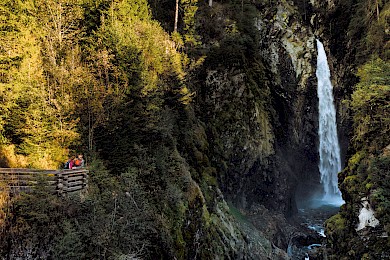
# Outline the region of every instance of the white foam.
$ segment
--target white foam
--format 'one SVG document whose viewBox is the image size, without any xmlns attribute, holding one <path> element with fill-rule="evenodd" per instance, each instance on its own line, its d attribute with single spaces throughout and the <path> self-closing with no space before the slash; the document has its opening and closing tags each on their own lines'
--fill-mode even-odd
<svg viewBox="0 0 390 260">
<path fill-rule="evenodd" d="M 337 207 L 339 207 L 345 203 L 345 202 L 339 194 L 329 195 L 330 194 L 326 195 L 326 193 L 323 198 L 320 200 L 320 204 L 323 205 L 327 205 Z"/>
<path fill-rule="evenodd" d="M 315 209 L 320 207 L 325 206 L 339 207 L 345 203 L 343 199 L 340 196 L 336 195 L 335 196 L 331 196 L 313 197 L 310 201 L 310 207 Z"/>
</svg>

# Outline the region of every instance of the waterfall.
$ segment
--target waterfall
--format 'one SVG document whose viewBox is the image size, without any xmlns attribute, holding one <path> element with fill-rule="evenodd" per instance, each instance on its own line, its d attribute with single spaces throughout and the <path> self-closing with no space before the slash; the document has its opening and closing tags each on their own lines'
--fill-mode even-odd
<svg viewBox="0 0 390 260">
<path fill-rule="evenodd" d="M 318 90 L 317 90 L 319 101 L 319 152 L 320 158 L 319 169 L 321 177 L 321 181 L 324 192 L 322 199 L 323 203 L 330 204 L 336 204 L 340 205 L 344 203 L 341 197 L 341 193 L 338 187 L 338 179 L 337 175 L 341 170 L 341 165 L 340 150 L 337 133 L 336 118 L 336 114 L 333 96 L 333 87 L 330 80 L 330 72 L 325 51 L 322 43 L 317 39 L 317 47 L 318 51 L 317 62 L 317 69 L 316 74 L 318 82 Z"/>
</svg>

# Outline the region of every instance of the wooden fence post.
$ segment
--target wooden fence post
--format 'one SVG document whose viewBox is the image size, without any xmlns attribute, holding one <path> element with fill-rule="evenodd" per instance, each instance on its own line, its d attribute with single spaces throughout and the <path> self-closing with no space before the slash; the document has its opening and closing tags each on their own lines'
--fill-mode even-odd
<svg viewBox="0 0 390 260">
<path fill-rule="evenodd" d="M 88 184 L 87 173 L 83 173 L 83 185 L 84 189 L 87 189 L 88 188 Z"/>
<path fill-rule="evenodd" d="M 63 176 L 62 172 L 59 172 L 57 176 L 57 184 L 58 182 L 57 187 L 58 191 L 57 191 L 59 196 L 62 196 L 63 192 L 63 186 L 64 188 L 63 180 Z"/>
<path fill-rule="evenodd" d="M 70 177 L 66 174 L 64 174 L 63 177 L 63 183 L 64 187 L 63 188 L 64 194 L 67 194 L 68 188 L 68 177 Z"/>
</svg>

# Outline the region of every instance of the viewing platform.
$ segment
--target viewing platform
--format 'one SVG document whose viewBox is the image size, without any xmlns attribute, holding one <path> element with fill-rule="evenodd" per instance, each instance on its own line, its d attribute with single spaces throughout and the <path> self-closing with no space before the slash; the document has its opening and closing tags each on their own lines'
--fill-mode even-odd
<svg viewBox="0 0 390 260">
<path fill-rule="evenodd" d="M 0 168 L 0 190 L 9 189 L 10 194 L 16 194 L 22 192 L 30 192 L 33 190 L 34 186 L 41 182 L 52 191 L 60 196 L 63 196 L 69 193 L 86 190 L 88 186 L 88 175 L 89 171 L 85 168 L 57 170 L 43 170 L 20 168 Z"/>
</svg>

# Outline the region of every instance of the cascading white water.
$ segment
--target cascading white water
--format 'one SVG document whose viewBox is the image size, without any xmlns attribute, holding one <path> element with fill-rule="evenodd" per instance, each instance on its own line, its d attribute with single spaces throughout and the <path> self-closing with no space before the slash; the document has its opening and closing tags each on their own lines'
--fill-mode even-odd
<svg viewBox="0 0 390 260">
<path fill-rule="evenodd" d="M 320 143 L 319 148 L 320 161 L 319 165 L 319 169 L 321 177 L 321 181 L 324 191 L 322 202 L 326 204 L 336 204 L 340 205 L 344 203 L 341 197 L 341 193 L 338 187 L 338 179 L 337 175 L 341 170 L 341 165 L 340 150 L 337 133 L 336 119 L 336 115 L 333 96 L 333 87 L 330 80 L 330 72 L 325 51 L 322 43 L 317 39 L 317 47 L 318 51 L 317 62 L 317 69 L 316 74 L 318 82 L 318 90 L 317 90 L 319 101 L 319 139 Z"/>
</svg>

